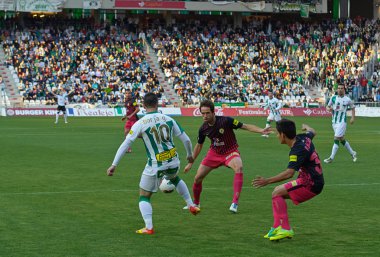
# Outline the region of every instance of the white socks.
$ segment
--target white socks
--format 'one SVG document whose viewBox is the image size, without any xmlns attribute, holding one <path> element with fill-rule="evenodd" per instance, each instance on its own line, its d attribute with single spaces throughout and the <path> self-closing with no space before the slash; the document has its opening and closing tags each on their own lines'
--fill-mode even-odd
<svg viewBox="0 0 380 257">
<path fill-rule="evenodd" d="M 148 229 L 152 229 L 153 228 L 152 215 L 152 206 L 150 202 L 144 201 L 140 201 L 139 203 L 139 207 L 140 211 L 145 223 L 145 227 Z"/>
<path fill-rule="evenodd" d="M 180 180 L 176 187 L 176 191 L 182 196 L 185 201 L 188 207 L 189 206 L 194 205 L 187 186 L 183 180 Z"/>
<path fill-rule="evenodd" d="M 351 155 L 355 154 L 354 153 L 354 152 L 349 143 L 348 142 L 347 140 L 345 144 L 346 145 L 344 145 L 347 150 L 348 150 Z"/>
<path fill-rule="evenodd" d="M 330 158 L 333 159 L 334 159 L 335 156 L 339 148 L 339 145 L 334 143 L 333 145 L 332 152 Z"/>
</svg>

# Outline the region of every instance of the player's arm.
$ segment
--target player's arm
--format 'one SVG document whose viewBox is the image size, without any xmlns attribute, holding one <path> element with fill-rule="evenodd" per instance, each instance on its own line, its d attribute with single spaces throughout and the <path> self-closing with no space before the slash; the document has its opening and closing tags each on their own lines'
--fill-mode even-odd
<svg viewBox="0 0 380 257">
<path fill-rule="evenodd" d="M 281 109 L 282 105 L 278 100 L 277 103 L 277 107 L 275 108 L 277 111 Z"/>
<path fill-rule="evenodd" d="M 268 178 L 257 176 L 252 182 L 252 187 L 253 185 L 256 189 L 257 188 L 263 187 L 269 184 L 275 183 L 286 180 L 294 176 L 295 170 L 291 168 L 287 168 L 286 170 L 282 172 L 275 176 Z"/>
<path fill-rule="evenodd" d="M 332 105 L 332 98 L 335 96 L 332 96 L 329 101 L 326 107 L 326 109 L 330 112 L 333 110 Z"/>
<path fill-rule="evenodd" d="M 306 124 L 302 124 L 302 130 L 306 132 L 307 133 L 312 133 L 313 136 L 311 137 L 315 137 L 316 136 L 316 132 L 315 129 L 314 129 L 308 125 Z"/>
<path fill-rule="evenodd" d="M 186 133 L 184 131 L 183 133 L 179 135 L 179 138 L 182 142 L 186 150 L 187 154 L 187 159 L 189 163 L 193 163 L 194 162 L 192 148 L 192 144 L 190 139 Z"/>
<path fill-rule="evenodd" d="M 68 94 L 69 98 L 70 97 L 75 94 L 75 89 L 72 89 Z"/>
<path fill-rule="evenodd" d="M 269 101 L 266 101 L 266 102 L 262 104 L 262 108 L 265 110 L 268 109 L 269 105 Z"/>
<path fill-rule="evenodd" d="M 200 153 L 203 147 L 203 142 L 202 144 L 198 143 L 197 143 L 194 148 L 192 159 L 193 159 L 193 162 L 190 162 L 185 166 L 184 171 L 186 173 L 190 170 L 194 162 Z"/>
<path fill-rule="evenodd" d="M 266 128 L 264 129 L 256 126 L 252 124 L 242 124 L 241 129 L 247 130 L 251 132 L 259 133 L 264 134 L 269 134 L 270 132 L 270 128 Z"/>
<path fill-rule="evenodd" d="M 129 148 L 135 140 L 139 135 L 141 133 L 137 132 L 134 132 L 134 128 L 136 128 L 135 124 L 132 128 L 130 133 L 127 136 L 123 142 L 118 149 L 111 166 L 107 169 L 107 174 L 108 176 L 112 176 L 115 170 L 121 159 L 125 154 Z"/>
<path fill-rule="evenodd" d="M 351 111 L 352 115 L 351 114 L 350 124 L 353 124 L 355 120 L 355 116 L 356 118 L 355 113 L 356 115 L 355 110 L 355 108 L 352 103 Z"/>
</svg>

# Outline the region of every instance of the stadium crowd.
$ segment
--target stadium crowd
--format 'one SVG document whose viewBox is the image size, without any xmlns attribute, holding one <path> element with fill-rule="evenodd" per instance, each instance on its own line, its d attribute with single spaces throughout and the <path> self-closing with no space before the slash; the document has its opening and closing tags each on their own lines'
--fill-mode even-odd
<svg viewBox="0 0 380 257">
<path fill-rule="evenodd" d="M 128 29 L 116 29 L 109 27 L 101 27 L 93 26 L 94 22 L 90 20 L 54 20 L 53 24 L 49 19 L 45 19 L 42 25 L 29 20 L 25 29 L 2 30 L 3 47 L 7 56 L 6 65 L 15 70 L 19 80 L 19 89 L 24 98 L 28 100 L 44 100 L 48 104 L 54 104 L 55 100 L 52 93 L 60 89 L 64 89 L 75 92 L 70 98 L 71 103 L 105 103 L 116 104 L 123 101 L 125 89 L 133 90 L 136 98 L 140 99 L 147 92 L 154 92 L 160 96 L 163 91 L 156 76 L 147 63 L 143 50 L 143 42 L 137 34 Z"/>
<path fill-rule="evenodd" d="M 153 22 L 143 34 L 156 52 L 162 69 L 167 79 L 172 85 L 184 104 L 196 104 L 207 97 L 216 102 L 239 102 L 258 103 L 263 102 L 269 91 L 273 91 L 279 99 L 295 99 L 299 102 L 307 100 L 307 88 L 316 87 L 323 89 L 326 99 L 332 94 L 339 83 L 344 83 L 355 101 L 364 100 L 378 100 L 380 80 L 377 72 L 369 73 L 366 67 L 376 53 L 373 47 L 379 36 L 379 21 L 360 19 L 353 21 L 349 19 L 344 21 L 335 21 L 329 20 L 308 22 L 304 21 L 292 22 L 261 20 L 254 20 L 237 29 L 230 26 L 211 22 L 205 23 L 198 20 L 189 20 L 185 23 L 175 23 L 171 26 L 164 26 L 159 22 Z M 22 30 L 14 20 L 6 30 L 1 30 L 1 40 L 7 57 L 6 65 L 15 70 L 19 80 L 19 90 L 25 100 L 42 100 L 48 104 L 55 104 L 52 93 L 62 88 L 74 92 L 69 101 L 76 103 L 88 103 L 116 104 L 124 102 L 124 93 L 126 89 L 131 89 L 137 99 L 141 99 L 146 92 L 153 92 L 161 96 L 164 91 L 158 80 L 157 76 L 148 65 L 144 51 L 143 39 L 135 21 L 129 18 L 116 26 L 96 26 L 92 19 L 83 20 L 52 19 L 37 20 L 26 20 Z"/>
<path fill-rule="evenodd" d="M 336 88 L 339 83 L 345 83 L 348 91 L 352 93 L 354 100 L 358 101 L 360 96 L 372 96 L 372 87 L 376 88 L 379 84 L 379 79 L 370 76 L 365 67 L 375 53 L 372 46 L 378 41 L 379 21 L 359 20 L 355 23 L 350 20 L 337 22 L 331 21 L 308 23 L 297 22 L 293 23 L 278 22 L 273 24 L 264 21 L 255 21 L 251 23 L 244 29 L 233 29 L 227 26 L 222 27 L 214 23 L 207 26 L 196 21 L 188 24 L 177 24 L 165 30 L 152 32 L 152 44 L 157 53 L 161 66 L 169 80 L 173 82 L 174 87 L 185 103 L 195 103 L 205 98 L 211 98 L 216 102 L 252 102 L 263 99 L 259 96 L 266 95 L 269 90 L 274 91 L 278 97 L 283 98 L 287 96 L 304 96 L 307 92 L 304 87 L 317 86 L 322 88 L 330 95 Z"/>
</svg>

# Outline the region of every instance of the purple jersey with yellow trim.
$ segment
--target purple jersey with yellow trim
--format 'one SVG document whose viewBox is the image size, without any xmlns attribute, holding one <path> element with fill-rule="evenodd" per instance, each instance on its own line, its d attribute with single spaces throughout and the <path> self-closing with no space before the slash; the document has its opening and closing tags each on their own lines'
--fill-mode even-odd
<svg viewBox="0 0 380 257">
<path fill-rule="evenodd" d="M 235 134 L 233 130 L 236 129 L 241 128 L 243 124 L 237 120 L 230 117 L 216 116 L 215 124 L 211 126 L 206 122 L 200 127 L 198 135 L 198 143 L 203 144 L 206 137 L 210 138 L 211 142 L 210 148 L 216 152 L 216 153 L 221 155 L 230 153 L 238 149 L 238 145 Z"/>
<path fill-rule="evenodd" d="M 289 159 L 288 168 L 293 169 L 299 172 L 298 178 L 300 178 L 304 181 L 301 183 L 314 193 L 318 194 L 322 191 L 324 184 L 324 179 L 320 160 L 312 141 L 314 134 L 310 132 L 305 133 L 296 136 L 296 141 L 291 148 L 289 155 Z"/>
</svg>

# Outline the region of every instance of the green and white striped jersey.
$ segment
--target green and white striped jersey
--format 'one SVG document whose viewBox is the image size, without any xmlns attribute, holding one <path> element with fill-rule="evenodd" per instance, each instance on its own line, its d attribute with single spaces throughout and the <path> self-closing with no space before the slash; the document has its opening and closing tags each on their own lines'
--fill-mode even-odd
<svg viewBox="0 0 380 257">
<path fill-rule="evenodd" d="M 126 139 L 133 141 L 138 137 L 142 137 L 145 146 L 148 159 L 147 165 L 157 168 L 170 162 L 177 158 L 178 158 L 177 152 L 173 140 L 173 136 L 180 136 L 183 132 L 183 130 L 177 122 L 169 116 L 156 112 L 147 113 L 147 114 L 136 122 L 132 127 Z"/>
<path fill-rule="evenodd" d="M 276 115 L 280 115 L 280 112 L 281 104 L 277 98 L 275 97 L 271 98 L 273 99 L 268 98 L 265 103 L 264 108 L 265 109 L 269 108 L 271 114 Z"/>
<path fill-rule="evenodd" d="M 347 111 L 349 107 L 352 109 L 354 108 L 354 105 L 351 99 L 347 96 L 339 97 L 341 96 L 335 95 L 331 97 L 329 101 L 328 106 L 332 108 L 332 123 L 335 124 L 342 123 L 346 123 Z"/>
</svg>

